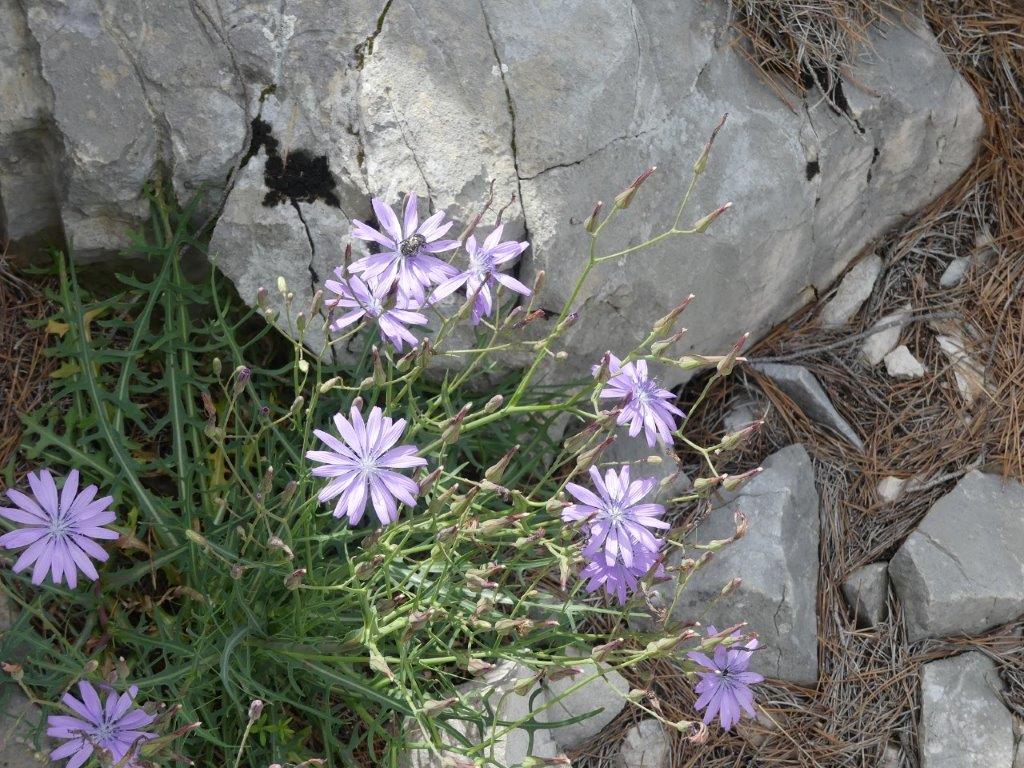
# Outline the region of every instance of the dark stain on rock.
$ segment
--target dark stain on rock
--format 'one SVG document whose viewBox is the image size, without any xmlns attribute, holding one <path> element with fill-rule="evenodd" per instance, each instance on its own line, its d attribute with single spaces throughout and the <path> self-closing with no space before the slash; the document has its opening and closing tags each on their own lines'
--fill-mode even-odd
<svg viewBox="0 0 1024 768">
<path fill-rule="evenodd" d="M 250 145 L 241 164 L 243 168 L 262 148 L 267 156 L 263 178 L 268 189 L 263 201 L 263 206 L 270 207 L 284 203 L 296 204 L 302 202 L 310 203 L 318 200 L 332 207 L 340 208 L 340 200 L 336 192 L 337 183 L 330 169 L 326 155 L 315 156 L 307 149 L 295 149 L 282 154 L 279 140 L 275 137 L 269 123 L 258 117 L 253 120 Z"/>
</svg>

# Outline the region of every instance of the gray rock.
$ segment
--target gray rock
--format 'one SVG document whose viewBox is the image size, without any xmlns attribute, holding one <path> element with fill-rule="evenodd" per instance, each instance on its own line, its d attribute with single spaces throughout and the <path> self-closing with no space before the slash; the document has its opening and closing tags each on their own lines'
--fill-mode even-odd
<svg viewBox="0 0 1024 768">
<path fill-rule="evenodd" d="M 820 318 L 823 326 L 827 328 L 836 328 L 844 326 L 857 312 L 870 295 L 882 268 L 882 259 L 874 253 L 854 264 L 843 278 L 833 296 L 821 311 Z"/>
<path fill-rule="evenodd" d="M 236 162 L 246 153 L 247 123 L 257 116 L 270 127 L 283 160 L 323 162 L 325 189 L 310 189 L 265 211 L 260 195 L 241 190 L 227 227 L 265 229 L 263 218 L 281 221 L 289 239 L 297 229 L 287 209 L 299 204 L 309 234 L 370 215 L 369 196 L 416 191 L 464 223 L 479 206 L 493 178 L 496 204 L 482 224 L 489 227 L 499 206 L 517 196 L 505 215 L 508 236 L 527 235 L 533 245 L 521 268 L 526 281 L 543 268 L 549 277 L 538 304 L 558 308 L 571 292 L 581 268 L 588 236 L 576 226 L 599 197 L 608 201 L 647 165 L 661 165 L 628 212 L 607 231 L 606 254 L 671 226 L 693 160 L 721 113 L 732 115 L 681 223 L 687 225 L 729 199 L 737 205 L 706 234 L 663 243 L 634 260 L 601 264 L 580 292 L 583 316 L 563 340 L 576 354 L 558 369 L 567 378 L 588 368 L 605 350 L 631 349 L 645 328 L 691 290 L 699 296 L 688 311 L 685 351 L 722 352 L 745 330 L 758 335 L 806 302 L 808 283 L 822 290 L 878 234 L 934 198 L 969 165 L 983 128 L 974 93 L 952 68 L 921 18 L 873 32 L 861 55 L 850 57 L 844 90 L 851 115 L 838 115 L 814 93 L 796 110 L 785 105 L 735 47 L 714 44 L 728 14 L 724 4 L 694 0 L 523 5 L 513 0 L 447 5 L 350 0 L 107 2 L 4 3 L 0 42 L 5 110 L 0 117 L 0 217 L 22 244 L 49 228 L 74 237 L 80 258 L 115 252 L 148 213 L 141 188 L 160 171 L 181 197 L 208 186 L 208 210 L 215 210 Z M 251 301 L 250 284 L 273 284 L 283 259 L 265 251 L 257 260 L 245 249 L 257 236 L 220 234 L 221 260 L 244 278 L 239 292 Z M 311 248 L 320 281 L 340 260 L 345 243 L 331 236 Z M 299 245 L 287 243 L 297 266 L 311 262 Z M 669 370 L 666 384 L 680 381 L 684 374 Z M 746 255 L 762 255 L 754 268 Z"/>
<path fill-rule="evenodd" d="M 965 256 L 963 257 L 956 257 L 952 259 L 940 277 L 939 284 L 941 288 L 949 288 L 958 285 L 963 279 L 971 263 L 971 257 Z"/>
<path fill-rule="evenodd" d="M 911 642 L 928 637 L 980 633 L 991 627 L 1014 619 L 1024 612 L 1024 518 L 1020 515 L 1024 504 L 1024 488 L 1016 481 L 1004 482 L 1000 477 L 973 471 L 962 478 L 955 488 L 936 502 L 915 530 L 900 547 L 890 564 L 889 572 L 905 613 L 908 638 Z"/>
<path fill-rule="evenodd" d="M 719 507 L 694 531 L 694 540 L 701 543 L 729 537 L 734 529 L 734 512 L 741 512 L 750 523 L 746 536 L 720 550 L 707 565 L 694 572 L 676 601 L 672 616 L 676 620 L 697 620 L 723 628 L 745 620 L 750 631 L 758 633 L 761 643 L 751 667 L 768 676 L 808 685 L 817 683 L 816 591 L 817 587 L 819 530 L 818 499 L 810 457 L 800 444 L 777 451 L 764 462 L 764 471 L 739 490 L 725 505 Z M 671 604 L 679 586 L 669 583 L 658 586 L 667 604 Z M 719 597 L 723 587 L 737 576 L 743 583 L 725 598 Z M 692 558 L 701 554 L 695 550 L 687 553 Z"/>
<path fill-rule="evenodd" d="M 1013 739 L 1011 715 L 1002 702 L 999 693 L 1003 687 L 994 662 L 980 652 L 973 651 L 955 657 L 932 662 L 923 666 L 921 676 L 922 709 L 919 730 L 922 768 L 1011 768 L 1013 757 Z"/>
<path fill-rule="evenodd" d="M 603 453 L 601 459 L 601 466 L 630 465 L 633 478 L 653 477 L 659 480 L 659 488 L 650 498 L 665 503 L 673 497 L 683 493 L 692 487 L 692 482 L 679 466 L 679 462 L 673 451 L 665 448 L 659 444 L 651 449 L 643 439 L 629 437 L 621 430 L 618 437 Z"/>
<path fill-rule="evenodd" d="M 37 768 L 47 762 L 46 754 L 48 749 L 44 736 L 42 743 L 37 743 L 34 738 L 41 733 L 40 723 L 42 714 L 22 693 L 14 683 L 10 682 L 5 673 L 0 672 L 0 768 Z M 13 605 L 4 594 L 0 591 L 0 634 L 9 629 L 14 621 Z M 8 658 L 3 661 L 19 661 L 19 653 L 15 650 L 15 658 Z"/>
<path fill-rule="evenodd" d="M 887 609 L 888 585 L 888 564 L 883 562 L 869 564 L 854 571 L 843 584 L 843 593 L 860 626 L 872 627 L 881 622 L 885 617 Z"/>
<path fill-rule="evenodd" d="M 911 316 L 911 305 L 907 304 L 898 311 L 880 318 L 871 328 L 877 330 L 866 338 L 862 346 L 860 358 L 863 363 L 869 366 L 877 365 L 897 346 L 904 326 Z"/>
<path fill-rule="evenodd" d="M 619 755 L 619 768 L 671 768 L 671 743 L 662 723 L 654 719 L 644 719 L 629 729 L 622 743 Z"/>
<path fill-rule="evenodd" d="M 582 671 L 576 675 L 557 679 L 546 684 L 546 700 L 550 705 L 544 714 L 544 720 L 550 724 L 594 713 L 579 722 L 552 728 L 548 732 L 560 749 L 570 749 L 578 747 L 594 737 L 609 724 L 624 707 L 629 685 L 621 674 L 602 663 L 583 657 L 572 665 Z"/>
<path fill-rule="evenodd" d="M 837 411 L 818 381 L 810 371 L 803 366 L 772 363 L 755 363 L 752 367 L 770 378 L 811 419 L 836 432 L 859 450 L 863 450 L 864 444 L 852 427 Z"/>
<path fill-rule="evenodd" d="M 723 426 L 726 433 L 734 433 L 748 426 L 762 416 L 764 412 L 764 407 L 759 403 L 752 401 L 748 401 L 738 403 L 732 406 L 723 418 Z"/>
<path fill-rule="evenodd" d="M 924 377 L 925 368 L 913 355 L 906 345 L 900 345 L 886 355 L 884 359 L 887 373 L 894 378 L 903 379 L 912 379 Z"/>
<path fill-rule="evenodd" d="M 514 689 L 518 682 L 533 675 L 530 670 L 513 662 L 505 662 L 481 677 L 460 687 L 459 692 L 464 704 L 478 707 L 483 711 L 486 705 L 494 711 L 496 720 L 507 722 L 526 718 L 543 705 L 530 700 L 536 693 L 536 687 L 524 694 L 516 693 Z M 517 766 L 529 755 L 541 758 L 554 758 L 557 751 L 548 730 L 535 729 L 531 745 L 530 734 L 524 729 L 516 728 L 500 738 L 486 752 L 487 759 L 501 766 Z M 445 756 L 455 757 L 459 754 L 454 751 L 436 755 L 425 749 L 413 749 L 405 753 L 400 760 L 402 768 L 441 768 L 446 765 Z M 484 738 L 475 722 L 448 720 L 448 724 L 469 740 L 479 743 Z M 414 719 L 407 720 L 410 729 L 409 740 L 423 740 Z M 454 745 L 458 743 L 453 735 L 442 732 L 443 744 Z M 537 712 L 536 719 L 543 722 L 543 713 Z"/>
</svg>

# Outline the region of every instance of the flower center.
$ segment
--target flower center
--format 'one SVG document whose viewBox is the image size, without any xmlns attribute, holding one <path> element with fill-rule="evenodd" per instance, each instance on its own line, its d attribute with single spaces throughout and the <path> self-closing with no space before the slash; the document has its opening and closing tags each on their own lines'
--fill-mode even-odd
<svg viewBox="0 0 1024 768">
<path fill-rule="evenodd" d="M 50 531 L 51 536 L 57 539 L 61 539 L 65 538 L 70 528 L 70 522 L 65 516 L 61 515 L 51 520 Z"/>
<path fill-rule="evenodd" d="M 414 255 L 426 242 L 425 237 L 419 233 L 415 233 L 401 242 L 399 246 L 400 253 L 406 257 Z"/>
<path fill-rule="evenodd" d="M 614 523 L 620 523 L 625 516 L 625 512 L 621 505 L 617 503 L 612 503 L 607 509 L 607 513 L 610 520 Z"/>
<path fill-rule="evenodd" d="M 370 474 L 376 471 L 377 467 L 376 460 L 371 456 L 361 456 L 359 462 L 359 469 L 365 474 Z"/>
<path fill-rule="evenodd" d="M 104 742 L 110 740 L 114 734 L 114 726 L 105 719 L 103 719 L 96 727 L 93 735 L 97 742 L 99 742 L 101 746 L 105 746 Z"/>
</svg>

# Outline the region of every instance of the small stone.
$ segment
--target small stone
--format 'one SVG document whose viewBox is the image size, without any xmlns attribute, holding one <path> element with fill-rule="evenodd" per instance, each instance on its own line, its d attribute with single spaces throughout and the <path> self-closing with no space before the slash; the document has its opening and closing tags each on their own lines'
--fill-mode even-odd
<svg viewBox="0 0 1024 768">
<path fill-rule="evenodd" d="M 999 695 L 1003 685 L 994 662 L 981 652 L 972 651 L 955 657 L 931 662 L 923 666 L 921 674 L 922 710 L 919 730 L 922 768 L 1010 768 L 1013 760 L 1013 738 L 1011 716 Z"/>
<path fill-rule="evenodd" d="M 877 486 L 876 492 L 880 499 L 886 502 L 891 502 L 898 498 L 903 491 L 907 481 L 893 476 L 887 476 L 880 481 Z"/>
<path fill-rule="evenodd" d="M 735 533 L 735 512 L 745 517 L 749 526 L 745 536 L 719 550 L 705 566 L 681 578 L 658 585 L 658 592 L 672 609 L 672 620 L 699 621 L 722 629 L 742 621 L 759 636 L 760 646 L 752 661 L 751 669 L 769 677 L 810 685 L 818 682 L 816 605 L 819 533 L 818 498 L 811 459 L 802 445 L 792 445 L 768 457 L 763 464 L 764 471 L 733 494 L 722 494 L 725 499 L 694 532 L 693 540 L 700 543 L 727 538 Z M 721 596 L 722 588 L 734 578 L 742 579 L 740 585 L 726 597 Z M 696 558 L 703 553 L 695 549 L 684 552 L 687 557 Z M 678 563 L 683 554 L 675 554 L 668 559 L 671 566 Z"/>
<path fill-rule="evenodd" d="M 1015 481 L 1004 482 L 1001 477 L 972 471 L 933 505 L 918 527 L 904 542 L 890 562 L 889 573 L 904 610 L 909 641 L 959 634 L 977 634 L 999 624 L 1013 620 L 1024 613 L 1024 522 L 1024 486 Z"/>
<path fill-rule="evenodd" d="M 772 363 L 754 363 L 752 368 L 771 378 L 776 385 L 799 406 L 809 418 L 837 432 L 859 450 L 863 450 L 864 444 L 848 422 L 840 415 L 831 402 L 818 381 L 808 369 L 802 366 Z"/>
<path fill-rule="evenodd" d="M 971 257 L 966 256 L 964 257 L 956 257 L 952 259 L 940 277 L 939 284 L 941 288 L 950 288 L 959 284 L 963 279 L 971 262 Z"/>
<path fill-rule="evenodd" d="M 826 328 L 836 328 L 844 326 L 857 312 L 870 295 L 882 268 L 882 260 L 877 254 L 872 254 L 854 265 L 843 278 L 833 298 L 826 304 L 821 313 L 822 325 Z"/>
<path fill-rule="evenodd" d="M 924 377 L 925 367 L 917 360 L 905 345 L 900 345 L 884 357 L 886 369 L 890 376 L 900 379 L 912 379 Z"/>
<path fill-rule="evenodd" d="M 885 617 L 887 610 L 888 584 L 888 563 L 880 562 L 863 566 L 852 573 L 843 584 L 843 592 L 859 626 L 864 627 L 873 627 L 880 623 Z"/>
<path fill-rule="evenodd" d="M 970 357 L 965 350 L 963 338 L 959 334 L 937 335 L 937 341 L 942 351 L 952 363 L 954 376 L 958 390 L 967 403 L 971 403 L 979 396 L 984 393 L 984 384 L 981 369 Z"/>
<path fill-rule="evenodd" d="M 890 351 L 894 349 L 898 343 L 904 326 L 910 317 L 912 309 L 909 302 L 897 312 L 884 316 L 873 325 L 871 329 L 879 329 L 866 338 L 862 347 L 860 357 L 863 363 L 872 367 L 878 365 Z"/>
<path fill-rule="evenodd" d="M 632 727 L 627 733 L 622 743 L 619 758 L 619 768 L 670 768 L 671 752 L 671 743 L 663 725 L 655 719 L 645 719 Z"/>
<path fill-rule="evenodd" d="M 878 764 L 877 768 L 900 768 L 900 761 L 901 751 L 898 745 L 889 742 L 884 748 Z"/>
<path fill-rule="evenodd" d="M 570 651 L 570 655 L 576 655 L 581 659 L 571 665 L 583 671 L 574 676 L 562 677 L 546 684 L 546 698 L 550 706 L 539 717 L 547 722 L 558 722 L 594 713 L 579 722 L 550 729 L 547 732 L 560 749 L 573 749 L 583 744 L 595 736 L 609 724 L 623 708 L 630 686 L 623 676 L 606 665 L 584 657 L 579 651 Z M 594 678 L 559 700 L 554 700 L 588 678 Z M 593 677 L 599 672 L 603 672 L 601 676 Z"/>
</svg>

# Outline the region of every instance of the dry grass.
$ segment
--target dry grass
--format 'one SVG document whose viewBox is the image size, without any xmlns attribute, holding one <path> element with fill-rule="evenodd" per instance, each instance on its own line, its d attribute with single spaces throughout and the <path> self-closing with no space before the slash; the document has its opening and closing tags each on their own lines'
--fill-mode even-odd
<svg viewBox="0 0 1024 768">
<path fill-rule="evenodd" d="M 822 528 L 818 590 L 820 683 L 815 691 L 779 683 L 764 686 L 760 697 L 768 716 L 729 735 L 714 730 L 707 745 L 696 747 L 675 736 L 673 768 L 688 766 L 877 766 L 886 747 L 896 750 L 900 768 L 918 766 L 919 665 L 973 647 L 995 659 L 1007 684 L 1006 703 L 1024 718 L 1024 644 L 1018 623 L 981 636 L 907 644 L 897 598 L 890 594 L 890 619 L 873 630 L 857 630 L 841 592 L 841 584 L 856 567 L 888 558 L 929 509 L 966 472 L 975 467 L 1024 480 L 1024 7 L 1014 0 L 926 0 L 926 17 L 953 63 L 977 92 L 988 131 L 979 156 L 961 180 L 911 222 L 872 245 L 886 265 L 871 298 L 849 327 L 837 331 L 823 330 L 816 317 L 828 295 L 767 336 L 749 356 L 803 364 L 825 383 L 831 399 L 867 444 L 863 454 L 811 421 L 767 379 L 742 371 L 715 390 L 695 424 L 693 439 L 702 445 L 723 432 L 723 416 L 733 404 L 754 399 L 767 411 L 766 428 L 733 459 L 725 471 L 749 468 L 780 447 L 802 441 L 813 457 L 821 501 Z M 734 24 L 744 38 L 739 46 L 788 100 L 811 84 L 830 88 L 821 72 L 840 73 L 852 47 L 862 43 L 866 26 L 878 20 L 879 3 L 856 0 L 733 0 Z M 856 360 L 865 332 L 881 317 L 909 302 L 915 318 L 900 339 L 929 370 L 924 379 L 907 382 L 888 378 L 883 366 L 870 370 Z M 651 680 L 667 719 L 693 718 L 691 684 L 669 665 L 658 665 L 637 676 L 637 685 Z M 939 347 L 936 336 L 952 329 L 962 334 L 984 390 L 970 403 L 959 393 L 952 364 Z M 590 767 L 614 765 L 621 737 L 639 715 L 629 707 L 574 764 Z M 937 280 L 953 257 L 979 256 L 959 287 L 940 290 Z M 887 475 L 913 479 L 917 486 L 889 504 L 877 497 L 876 484 Z"/>
</svg>

